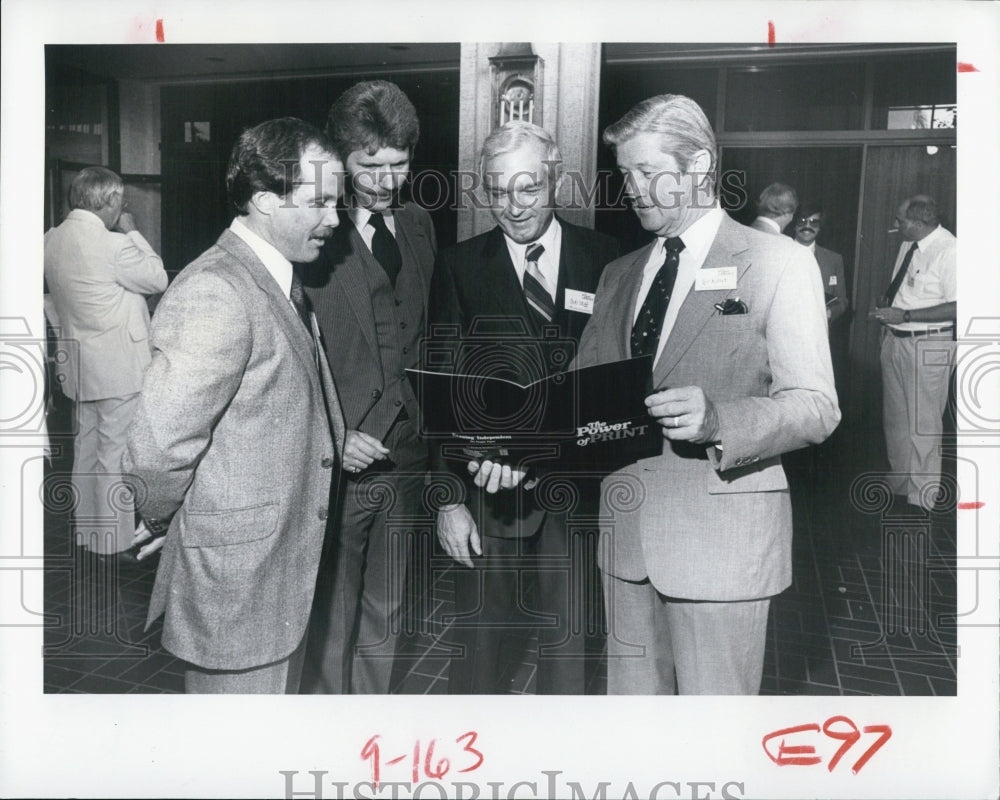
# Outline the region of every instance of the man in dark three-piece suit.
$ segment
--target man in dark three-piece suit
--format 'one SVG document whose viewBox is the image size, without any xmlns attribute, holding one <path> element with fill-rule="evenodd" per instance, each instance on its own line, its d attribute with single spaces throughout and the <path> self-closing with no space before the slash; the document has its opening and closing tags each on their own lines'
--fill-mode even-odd
<svg viewBox="0 0 1000 800">
<path fill-rule="evenodd" d="M 165 536 L 147 621 L 164 614 L 163 647 L 189 663 L 184 678 L 187 693 L 294 693 L 298 687 L 305 635 L 328 517 L 336 517 L 335 502 L 345 432 L 336 390 L 319 342 L 319 333 L 291 263 L 312 261 L 337 223 L 336 209 L 343 167 L 322 132 L 298 119 L 286 118 L 263 123 L 243 133 L 234 148 L 227 171 L 227 190 L 238 215 L 214 246 L 180 272 L 156 309 L 151 332 L 152 360 L 145 377 L 124 460 L 124 469 L 135 476 L 138 508 L 151 531 Z"/>
<path fill-rule="evenodd" d="M 839 422 L 818 271 L 809 252 L 783 236 L 768 235 L 733 222 L 717 204 L 714 185 L 717 157 L 714 134 L 702 110 L 685 96 L 661 95 L 641 102 L 603 133 L 627 179 L 632 205 L 643 227 L 657 236 L 653 243 L 607 265 L 597 291 L 593 315 L 580 343 L 579 367 L 643 354 L 654 354 L 653 393 L 644 401 L 664 434 L 662 454 L 636 463 L 607 477 L 602 495 L 602 518 L 608 518 L 599 551 L 608 620 L 608 689 L 611 694 L 756 694 L 760 687 L 769 599 L 791 584 L 792 509 L 780 454 L 824 440 Z M 628 484 L 635 502 L 622 502 L 621 485 Z"/>
<path fill-rule="evenodd" d="M 344 454 L 345 491 L 338 535 L 329 543 L 320 573 L 302 688 L 311 693 L 388 693 L 397 640 L 413 518 L 420 513 L 428 450 L 418 435 L 419 410 L 404 369 L 418 365 L 419 341 L 425 328 L 428 292 L 436 251 L 436 239 L 429 214 L 417 205 L 398 201 L 420 130 L 414 106 L 396 85 L 382 80 L 358 83 L 337 99 L 329 112 L 327 131 L 344 160 L 349 175 L 340 227 L 304 277 L 339 391 L 348 431 Z"/>
<path fill-rule="evenodd" d="M 457 372 L 486 373 L 525 384 L 567 367 L 590 315 L 601 268 L 618 254 L 617 242 L 605 236 L 565 222 L 554 216 L 554 201 L 562 175 L 562 158 L 549 133 L 530 123 L 514 122 L 501 127 L 485 141 L 479 165 L 496 228 L 443 251 L 438 257 L 431 289 L 429 353 L 435 354 L 430 368 L 440 368 L 440 348 L 454 347 L 449 368 Z M 495 493 L 498 486 L 468 479 L 463 462 L 451 466 L 465 477 L 465 501 L 440 507 L 436 530 L 442 546 L 461 566 L 456 576 L 456 615 L 450 640 L 461 648 L 451 659 L 449 682 L 450 693 L 506 692 L 521 651 L 504 644 L 505 635 L 538 624 L 537 693 L 583 694 L 585 690 L 583 600 L 593 562 L 587 560 L 571 519 L 582 517 L 587 501 L 596 506 L 596 490 L 573 508 L 562 507 L 523 488 Z M 432 442 L 432 457 L 440 468 L 440 443 Z M 530 602 L 523 589 L 533 581 L 535 596 Z"/>
</svg>

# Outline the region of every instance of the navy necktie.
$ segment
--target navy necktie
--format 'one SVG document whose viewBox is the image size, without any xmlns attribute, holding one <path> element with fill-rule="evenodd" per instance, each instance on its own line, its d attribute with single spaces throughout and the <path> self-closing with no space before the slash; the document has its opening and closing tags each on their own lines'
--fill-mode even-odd
<svg viewBox="0 0 1000 800">
<path fill-rule="evenodd" d="M 650 354 L 655 356 L 664 319 L 676 278 L 680 252 L 686 247 L 680 237 L 671 237 L 665 240 L 666 255 L 663 264 L 655 276 L 633 326 L 631 336 L 631 353 L 633 357 Z"/>
</svg>

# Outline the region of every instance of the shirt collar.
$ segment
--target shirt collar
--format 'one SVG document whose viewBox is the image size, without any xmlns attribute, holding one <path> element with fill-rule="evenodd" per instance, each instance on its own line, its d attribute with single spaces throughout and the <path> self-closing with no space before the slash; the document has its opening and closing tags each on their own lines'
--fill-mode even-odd
<svg viewBox="0 0 1000 800">
<path fill-rule="evenodd" d="M 778 233 L 782 233 L 781 229 L 779 225 L 774 219 L 767 217 L 762 216 L 758 216 L 757 219 L 762 221 L 770 227 L 771 227 Z"/>
<path fill-rule="evenodd" d="M 285 297 L 289 297 L 292 279 L 292 265 L 276 248 L 244 224 L 239 217 L 235 217 L 230 226 L 231 231 L 249 246 L 278 284 Z"/>
<path fill-rule="evenodd" d="M 368 224 L 373 212 L 368 209 L 352 203 L 348 211 L 348 215 L 358 231 L 363 233 Z M 390 212 L 382 215 L 390 232 L 395 236 L 395 227 L 394 214 Z"/>
<path fill-rule="evenodd" d="M 716 236 L 724 214 L 720 206 L 715 206 L 689 226 L 680 236 L 685 245 L 681 255 L 684 260 L 699 266 L 703 263 Z M 656 247 L 662 254 L 665 246 L 666 237 L 658 236 Z"/>
<path fill-rule="evenodd" d="M 514 241 L 504 233 L 503 235 L 513 262 L 517 266 L 523 265 L 527 248 L 532 244 L 540 244 L 545 248 L 544 252 L 552 257 L 559 252 L 559 246 L 561 242 L 561 228 L 558 220 L 554 215 L 552 220 L 545 232 L 537 239 L 527 243 L 521 244 Z"/>
<path fill-rule="evenodd" d="M 73 219 L 85 222 L 91 224 L 96 224 L 104 228 L 106 227 L 103 221 L 97 214 L 87 209 L 78 208 L 70 211 L 66 219 Z"/>
</svg>

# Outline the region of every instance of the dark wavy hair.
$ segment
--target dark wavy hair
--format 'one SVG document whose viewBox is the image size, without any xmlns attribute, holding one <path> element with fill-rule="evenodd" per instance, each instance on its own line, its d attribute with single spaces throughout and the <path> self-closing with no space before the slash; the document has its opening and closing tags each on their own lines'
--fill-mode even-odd
<svg viewBox="0 0 1000 800">
<path fill-rule="evenodd" d="M 326 133 L 333 143 L 336 153 L 345 161 L 350 153 L 363 149 L 371 155 L 384 146 L 406 151 L 411 155 L 419 138 L 420 128 L 416 111 L 411 101 L 396 84 L 382 80 L 359 82 L 339 96 L 330 109 L 327 120 Z"/>
<path fill-rule="evenodd" d="M 251 197 L 258 191 L 268 191 L 283 197 L 290 193 L 301 178 L 299 162 L 304 152 L 311 147 L 333 154 L 333 146 L 328 138 L 319 128 L 298 118 L 286 117 L 264 122 L 244 131 L 235 144 L 230 157 L 226 175 L 227 198 L 238 215 L 246 215 Z"/>
</svg>

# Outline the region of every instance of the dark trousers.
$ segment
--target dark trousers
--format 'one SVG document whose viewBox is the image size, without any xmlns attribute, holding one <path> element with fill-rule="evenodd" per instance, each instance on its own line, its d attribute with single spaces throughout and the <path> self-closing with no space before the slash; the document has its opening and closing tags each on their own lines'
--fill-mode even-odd
<svg viewBox="0 0 1000 800">
<path fill-rule="evenodd" d="M 418 440 L 413 422 L 406 419 L 397 421 L 383 442 L 390 451 L 391 463 L 378 462 L 359 476 L 347 476 L 339 528 L 328 533 L 329 540 L 320 567 L 310 624 L 302 684 L 302 693 L 327 694 L 347 693 L 388 694 L 398 634 L 413 520 L 420 515 L 426 465 L 426 447 Z"/>
<path fill-rule="evenodd" d="M 514 538 L 482 537 L 483 556 L 473 556 L 474 569 L 455 565 L 455 616 L 448 639 L 461 649 L 451 659 L 448 687 L 451 694 L 479 694 L 508 693 L 519 662 L 525 658 L 524 643 L 533 628 L 538 627 L 538 651 L 528 655 L 536 664 L 537 694 L 584 694 L 589 673 L 588 664 L 596 663 L 596 656 L 588 659 L 588 646 L 601 637 L 594 628 L 602 613 L 594 559 L 596 534 L 593 526 L 575 526 L 562 514 L 548 513 L 539 531 L 530 537 Z"/>
</svg>

